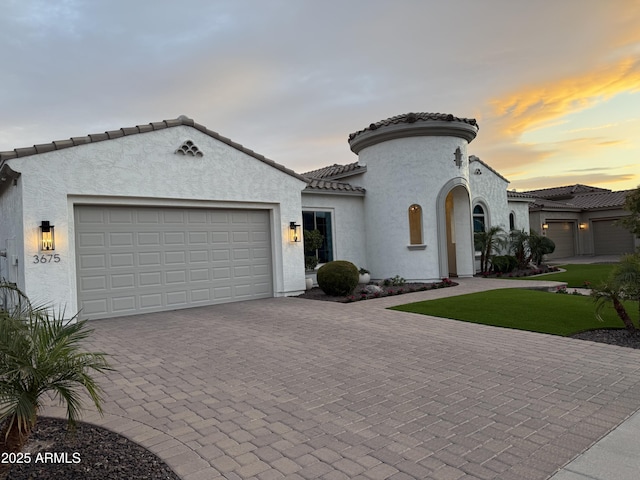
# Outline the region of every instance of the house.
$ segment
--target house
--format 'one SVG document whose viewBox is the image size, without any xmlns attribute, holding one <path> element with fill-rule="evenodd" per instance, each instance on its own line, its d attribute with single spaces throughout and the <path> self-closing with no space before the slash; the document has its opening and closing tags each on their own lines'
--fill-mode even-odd
<svg viewBox="0 0 640 480">
<path fill-rule="evenodd" d="M 585 185 L 578 184 L 523 192 L 535 199 L 530 206 L 530 222 L 531 228 L 548 236 L 557 245 L 554 253 L 548 259 L 569 257 L 579 255 L 617 255 L 634 252 L 640 243 L 630 231 L 618 225 L 617 221 L 630 213 L 624 210 L 625 197 L 633 190 L 616 191 Z"/>
<path fill-rule="evenodd" d="M 305 289 L 303 230 L 321 230 L 324 245 L 314 253 L 320 262 L 343 258 L 371 271 L 373 279 L 399 275 L 411 281 L 429 281 L 451 276 L 472 276 L 477 268 L 472 234 L 492 225 L 529 230 L 529 196 L 507 190 L 508 180 L 467 150 L 480 129 L 475 120 L 446 114 L 408 113 L 377 122 L 349 136 L 349 145 L 358 160 L 347 165 L 333 165 L 301 175 L 185 117 L 18 149 L 0 153 L 0 277 L 16 284 L 36 302 L 48 302 L 91 319 L 169 310 L 227 302 L 299 294 Z"/>
</svg>

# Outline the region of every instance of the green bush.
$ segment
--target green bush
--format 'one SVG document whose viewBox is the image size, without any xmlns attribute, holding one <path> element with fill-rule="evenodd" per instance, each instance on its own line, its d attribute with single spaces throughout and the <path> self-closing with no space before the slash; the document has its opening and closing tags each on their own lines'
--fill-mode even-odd
<svg viewBox="0 0 640 480">
<path fill-rule="evenodd" d="M 492 262 L 493 270 L 497 273 L 508 273 L 514 270 L 518 265 L 518 261 L 516 257 L 511 255 L 502 255 L 498 256 L 494 256 L 491 261 Z"/>
<path fill-rule="evenodd" d="M 350 262 L 346 261 L 334 261 L 324 264 L 317 272 L 317 280 L 319 287 L 323 290 L 325 294 L 333 296 L 343 296 L 351 294 L 358 284 L 359 278 L 358 268 Z"/>
</svg>

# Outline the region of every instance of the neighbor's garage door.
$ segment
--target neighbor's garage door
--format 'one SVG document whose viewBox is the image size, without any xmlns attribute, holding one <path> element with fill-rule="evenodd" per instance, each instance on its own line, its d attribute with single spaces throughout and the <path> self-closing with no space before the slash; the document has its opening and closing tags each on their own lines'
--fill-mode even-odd
<svg viewBox="0 0 640 480">
<path fill-rule="evenodd" d="M 547 235 L 555 244 L 555 250 L 553 254 L 547 256 L 548 259 L 570 257 L 575 255 L 575 223 L 571 222 L 553 222 L 549 221 L 548 223 L 549 227 L 547 231 Z"/>
<path fill-rule="evenodd" d="M 79 206 L 75 208 L 76 252 L 78 294 L 82 317 L 91 319 L 176 309 L 250 299 L 269 297 L 273 295 L 269 217 L 268 211 L 186 209 L 164 208 L 93 206 Z"/>
<path fill-rule="evenodd" d="M 597 255 L 609 255 L 616 254 L 633 253 L 634 249 L 634 239 L 633 234 L 626 229 L 622 227 L 615 225 L 616 220 L 592 220 L 594 243 L 594 253 Z"/>
</svg>

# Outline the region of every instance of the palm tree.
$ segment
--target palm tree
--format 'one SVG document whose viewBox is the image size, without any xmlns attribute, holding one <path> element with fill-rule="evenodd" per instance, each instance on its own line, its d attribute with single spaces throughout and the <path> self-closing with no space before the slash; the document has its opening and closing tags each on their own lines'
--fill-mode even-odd
<svg viewBox="0 0 640 480">
<path fill-rule="evenodd" d="M 622 257 L 619 263 L 614 269 L 612 273 L 612 277 L 616 283 L 620 284 L 624 288 L 625 296 L 638 302 L 638 311 L 640 317 L 640 254 L 629 254 Z"/>
<path fill-rule="evenodd" d="M 474 245 L 476 250 L 480 251 L 481 255 L 480 262 L 480 268 L 481 272 L 487 272 L 489 269 L 489 264 L 494 253 L 495 252 L 501 249 L 506 245 L 505 232 L 503 228 L 499 226 L 494 226 L 485 231 L 474 233 Z"/>
<path fill-rule="evenodd" d="M 56 313 L 45 307 L 33 306 L 25 295 L 13 285 L 2 283 L 0 287 L 0 293 L 11 301 L 9 310 L 0 310 L 0 452 L 16 453 L 22 450 L 37 420 L 37 416 L 46 393 L 66 405 L 67 417 L 70 428 L 74 427 L 82 408 L 81 391 L 85 390 L 100 413 L 102 400 L 100 388 L 90 373 L 111 370 L 103 353 L 88 353 L 81 350 L 81 344 L 93 331 L 86 329 L 86 321 L 79 321 L 75 315 L 71 320 L 64 320 L 64 312 Z M 8 465 L 0 465 L 0 478 L 4 478 L 8 470 Z"/>
<path fill-rule="evenodd" d="M 596 287 L 594 287 L 591 294 L 596 303 L 596 317 L 602 321 L 601 313 L 603 309 L 607 304 L 612 303 L 615 310 L 618 316 L 622 321 L 629 332 L 629 333 L 633 334 L 637 331 L 635 326 L 624 306 L 622 302 L 624 298 L 624 292 L 620 285 L 604 283 Z"/>
</svg>

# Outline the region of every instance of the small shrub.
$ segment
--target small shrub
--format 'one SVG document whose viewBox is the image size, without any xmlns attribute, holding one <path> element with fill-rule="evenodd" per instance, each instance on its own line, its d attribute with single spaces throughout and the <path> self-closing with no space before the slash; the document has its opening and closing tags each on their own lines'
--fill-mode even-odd
<svg viewBox="0 0 640 480">
<path fill-rule="evenodd" d="M 359 278 L 358 268 L 350 262 L 346 261 L 333 261 L 327 263 L 320 268 L 317 273 L 317 281 L 319 286 L 325 294 L 333 296 L 341 296 L 350 295 L 354 290 L 358 284 Z"/>
<path fill-rule="evenodd" d="M 518 262 L 515 256 L 509 255 L 502 255 L 498 256 L 494 256 L 492 260 L 492 264 L 494 272 L 499 273 L 508 273 L 513 271 L 517 266 Z"/>
<path fill-rule="evenodd" d="M 396 275 L 396 276 L 392 278 L 388 278 L 383 281 L 383 285 L 386 286 L 402 286 L 406 283 L 406 279 L 403 278 L 398 275 Z"/>
</svg>

